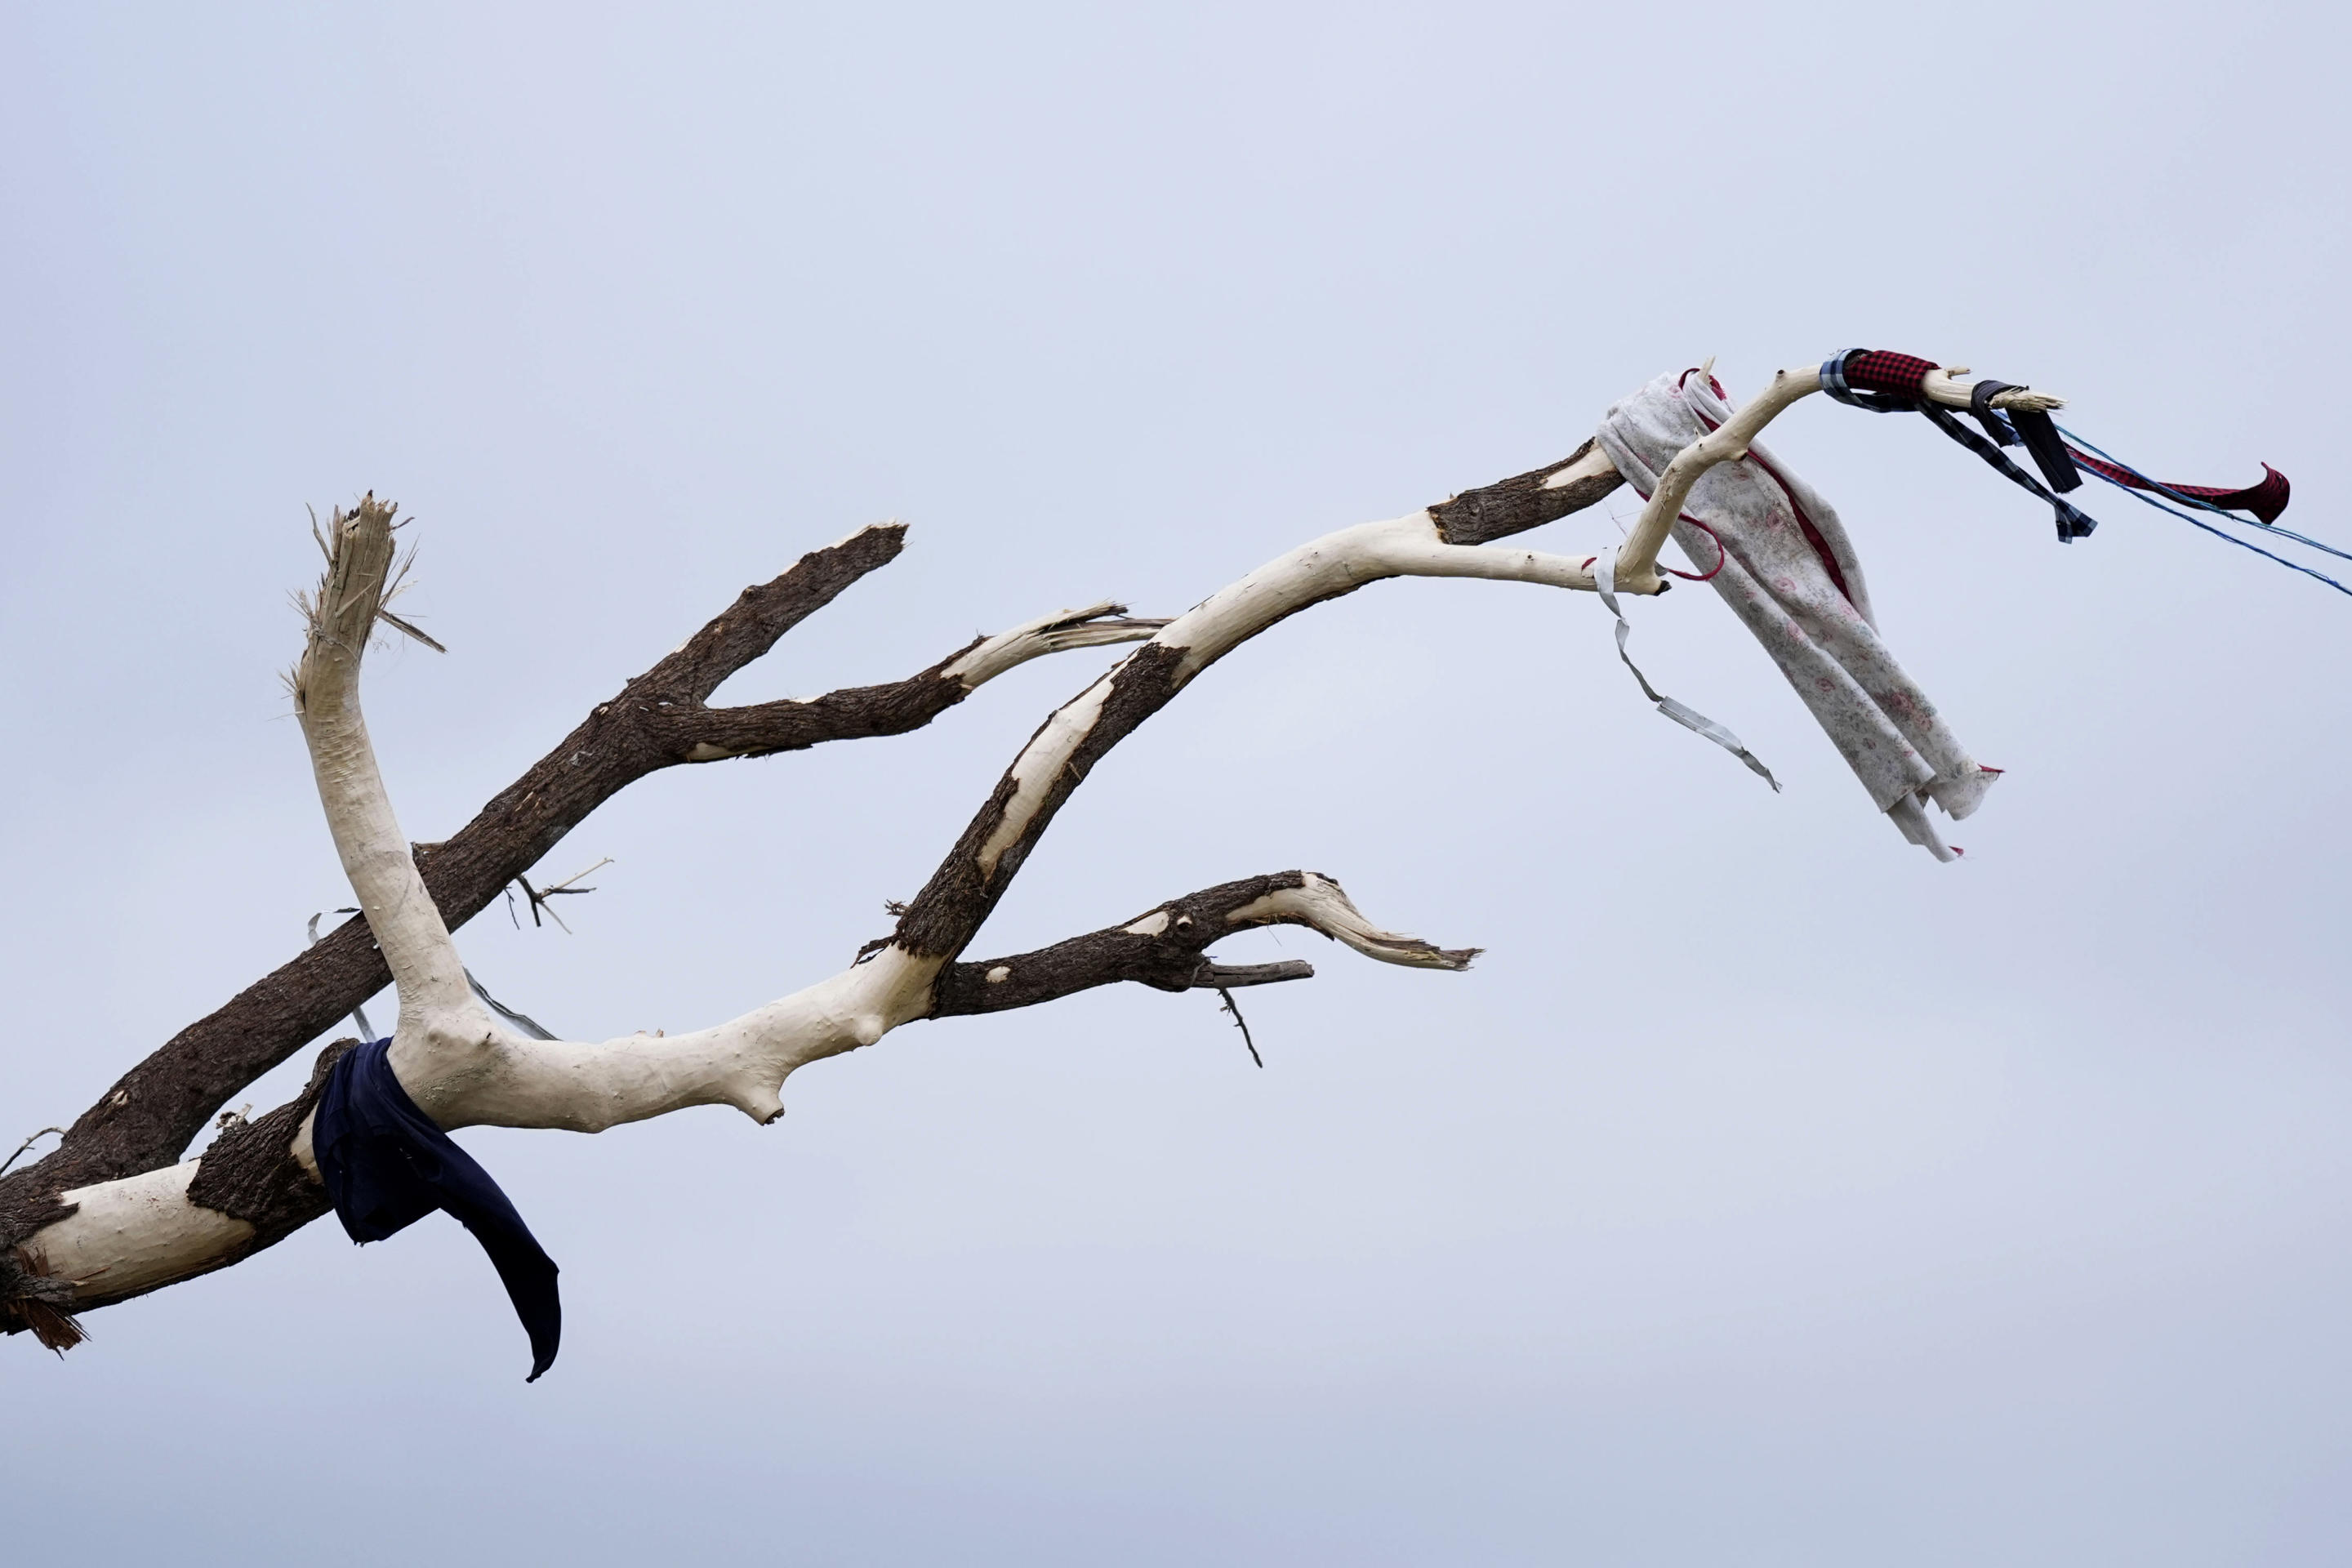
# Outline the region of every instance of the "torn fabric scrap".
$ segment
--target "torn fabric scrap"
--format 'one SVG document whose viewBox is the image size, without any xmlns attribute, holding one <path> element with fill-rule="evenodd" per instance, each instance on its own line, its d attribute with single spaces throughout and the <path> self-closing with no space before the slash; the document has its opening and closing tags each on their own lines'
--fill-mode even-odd
<svg viewBox="0 0 2352 1568">
<path fill-rule="evenodd" d="M 1614 635 L 1619 657 L 1658 712 L 1728 751 L 1780 794 L 1781 786 L 1767 766 L 1750 752 L 1736 733 L 1675 699 L 1657 692 L 1639 667 L 1633 662 L 1627 647 L 1632 629 L 1614 593 L 1614 552 L 1595 557 L 1591 563 L 1598 597 L 1615 620 Z"/>
</svg>

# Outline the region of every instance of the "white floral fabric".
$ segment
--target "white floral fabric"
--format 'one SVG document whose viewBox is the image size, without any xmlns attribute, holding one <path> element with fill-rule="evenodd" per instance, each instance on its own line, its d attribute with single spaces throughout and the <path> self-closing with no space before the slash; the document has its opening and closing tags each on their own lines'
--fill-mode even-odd
<svg viewBox="0 0 2352 1568">
<path fill-rule="evenodd" d="M 1711 584 L 1772 658 L 1878 806 L 1907 838 L 1946 861 L 1955 858 L 1924 808 L 1931 801 L 1956 820 L 1974 812 L 2000 772 L 1978 764 L 1885 645 L 1876 625 L 1861 565 L 1835 510 L 1759 444 L 1743 461 L 1716 465 L 1695 484 L 1673 536 L 1701 571 L 1722 558 Z M 1709 376 L 1695 371 L 1664 374 L 1611 407 L 1596 438 L 1620 473 L 1645 499 L 1675 454 L 1728 419 L 1733 411 Z"/>
</svg>

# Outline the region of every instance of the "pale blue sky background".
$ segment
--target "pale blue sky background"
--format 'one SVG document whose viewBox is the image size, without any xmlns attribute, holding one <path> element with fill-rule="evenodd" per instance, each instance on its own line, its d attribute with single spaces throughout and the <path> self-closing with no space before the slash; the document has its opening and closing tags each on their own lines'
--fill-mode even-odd
<svg viewBox="0 0 2352 1568">
<path fill-rule="evenodd" d="M 488 1264 L 443 1218 L 362 1253 L 322 1224 L 242 1268 L 90 1319 L 96 1341 L 60 1363 L 20 1338 L 0 1346 L 0 1500 L 23 1560 L 900 1563 L 2335 1564 L 2352 1552 L 2352 1050 L 2345 1040 L 2346 599 L 2099 490 L 2095 539 L 2060 550 L 2045 512 L 1924 426 L 1811 403 L 1772 442 L 1844 511 L 1894 646 L 2003 782 L 1942 868 L 1885 826 L 1770 666 L 1705 591 L 1635 610 L 1653 678 L 1744 734 L 1790 786 L 1781 797 L 1641 703 L 1591 599 L 1490 584 L 1390 584 L 1289 622 L 1221 668 L 1094 774 L 979 946 L 1017 952 L 1225 878 L 1300 865 L 1339 876 L 1375 919 L 1491 952 L 1465 977 L 1382 970 L 1299 933 L 1229 951 L 1313 957 L 1318 979 L 1246 999 L 1268 1068 L 1255 1072 L 1213 997 L 1120 989 L 996 1019 L 919 1026 L 793 1079 L 773 1129 L 713 1109 L 602 1136 L 468 1132 L 566 1271 L 564 1357 L 539 1385 Z M 1108 594 L 1169 614 L 1297 542 L 1563 456 L 1625 389 L 1712 353 L 1732 392 L 1850 343 L 1910 350 L 2071 394 L 2081 430 L 2173 478 L 2234 483 L 2278 463 L 2306 531 L 2352 536 L 2338 457 L 2347 341 L 2342 13 L 2321 5 L 1289 6 L 7 6 L 0 28 L 0 625 L 6 1138 L 78 1113 L 128 1062 L 294 951 L 310 912 L 346 901 L 277 678 L 298 647 L 285 595 L 316 569 L 302 506 L 389 493 L 422 519 L 417 615 L 452 647 L 371 664 L 370 712 L 408 830 L 436 838 L 740 587 L 868 520 L 909 521 L 911 548 L 730 687 L 746 700 L 906 675 L 980 631 Z M 915 736 L 653 778 L 588 822 L 545 869 L 616 857 L 565 937 L 483 917 L 460 940 L 494 990 L 572 1035 L 701 1025 L 828 973 L 919 884 L 1031 727 L 1108 656 L 1033 665 Z M 1599 510 L 1535 536 L 1562 550 L 1614 536 Z"/>
</svg>

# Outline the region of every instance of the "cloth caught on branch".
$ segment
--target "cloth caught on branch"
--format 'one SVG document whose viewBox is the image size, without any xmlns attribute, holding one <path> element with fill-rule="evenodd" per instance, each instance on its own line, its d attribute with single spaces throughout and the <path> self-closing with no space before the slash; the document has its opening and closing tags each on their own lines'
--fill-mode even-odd
<svg viewBox="0 0 2352 1568">
<path fill-rule="evenodd" d="M 2078 489 L 2084 468 L 2125 489 L 2167 494 L 2216 510 L 2243 510 L 2270 529 L 2290 504 L 2291 488 L 2285 476 L 2264 462 L 2264 478 L 2254 485 L 2234 489 L 2156 481 L 2101 454 L 2084 451 L 2079 438 L 2070 441 L 2046 411 L 2022 408 L 1995 409 L 1991 400 L 2001 392 L 2024 389 L 1990 378 L 1972 383 L 1970 413 L 1990 439 L 1981 439 L 1965 429 L 1950 413 L 1925 396 L 1925 379 L 1938 368 L 1933 362 L 1893 352 L 1852 349 L 1832 357 L 1822 365 L 1822 388 L 1835 400 L 1874 412 L 1920 411 L 1954 440 L 1969 447 L 1996 469 L 2053 506 L 2061 543 L 2089 536 L 2096 522 L 2055 494 Z M 1999 447 L 2025 447 L 2048 482 L 2047 489 L 2007 459 Z"/>
<path fill-rule="evenodd" d="M 535 1381 L 556 1359 L 562 1330 L 557 1268 L 494 1180 L 408 1097 L 387 1059 L 391 1040 L 379 1039 L 348 1051 L 332 1068 L 315 1112 L 313 1145 L 328 1194 L 349 1236 L 359 1244 L 388 1238 L 436 1209 L 445 1210 L 471 1231 L 496 1268 L 530 1339 L 534 1362 L 528 1381 Z"/>
<path fill-rule="evenodd" d="M 1759 445 L 1744 459 L 1712 467 L 1693 487 L 1673 536 L 1695 562 L 1722 559 L 1711 584 L 1772 658 L 1878 806 L 1908 839 L 1946 862 L 1959 853 L 1945 844 L 1924 807 L 1931 801 L 1956 820 L 1971 815 L 2000 772 L 1978 765 L 1886 647 L 1876 627 L 1860 563 L 1833 509 Z M 1596 437 L 1622 476 L 1646 499 L 1676 453 L 1729 419 L 1732 410 L 1710 378 L 1687 372 L 1662 375 L 1610 408 Z"/>
<path fill-rule="evenodd" d="M 1944 434 L 1971 450 L 2000 474 L 2053 506 L 2059 542 L 2090 537 L 2097 522 L 2060 496 L 2083 483 L 2069 451 L 2045 411 L 1995 410 L 1989 400 L 1996 392 L 2011 389 L 2011 384 L 1986 381 L 1976 384 L 1969 411 L 1986 434 L 1981 437 L 1965 429 L 1950 413 L 1924 396 L 1925 378 L 1937 368 L 1932 362 L 1891 352 L 1852 349 L 1832 356 L 1821 366 L 1822 386 L 1835 400 L 1873 412 L 1919 412 Z M 2046 487 L 2009 459 L 2000 447 L 2025 446 L 2047 481 Z"/>
</svg>

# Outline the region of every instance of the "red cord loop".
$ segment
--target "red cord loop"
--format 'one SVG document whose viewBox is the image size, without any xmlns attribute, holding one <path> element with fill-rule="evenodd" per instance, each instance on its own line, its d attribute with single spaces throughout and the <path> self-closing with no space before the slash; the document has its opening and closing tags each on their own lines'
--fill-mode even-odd
<svg viewBox="0 0 2352 1568">
<path fill-rule="evenodd" d="M 1714 567 L 1703 574 L 1682 572 L 1672 568 L 1664 568 L 1671 575 L 1693 582 L 1707 582 L 1715 578 L 1720 572 L 1727 560 L 1727 552 L 1721 539 L 1710 526 L 1687 513 L 1682 513 L 1678 519 L 1699 529 L 1717 543 L 1719 558 Z"/>
</svg>

